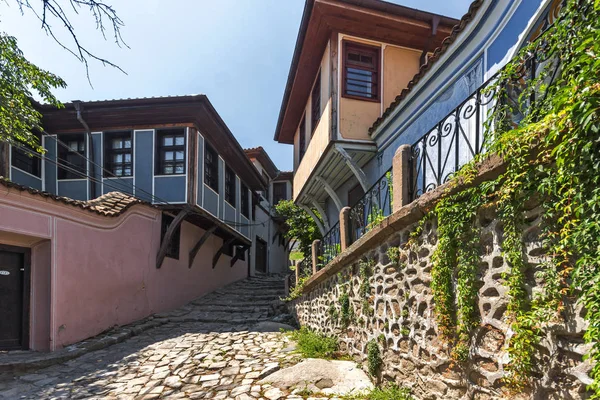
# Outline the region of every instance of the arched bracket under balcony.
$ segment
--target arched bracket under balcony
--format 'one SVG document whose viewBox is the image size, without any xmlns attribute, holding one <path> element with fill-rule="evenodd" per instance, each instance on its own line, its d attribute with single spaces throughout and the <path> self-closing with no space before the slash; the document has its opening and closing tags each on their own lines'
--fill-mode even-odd
<svg viewBox="0 0 600 400">
<path fill-rule="evenodd" d="M 334 202 L 339 213 L 343 207 L 343 205 L 339 197 L 335 191 L 327 181 L 323 178 L 319 176 L 315 176 L 314 180 L 321 184 L 327 193 L 333 201 Z"/>
<path fill-rule="evenodd" d="M 341 145 L 336 143 L 335 146 L 335 151 L 342 156 L 346 163 L 357 179 L 365 193 L 370 189 L 366 175 L 361 168 L 348 153 Z"/>
<path fill-rule="evenodd" d="M 324 228 L 327 232 L 330 229 L 330 225 L 329 220 L 325 211 L 325 210 L 322 205 L 315 200 L 315 199 L 310 196 L 306 195 L 305 197 L 319 213 L 322 218 Z"/>
<path fill-rule="evenodd" d="M 324 227 L 322 222 L 314 213 L 311 208 L 303 204 L 299 204 L 299 208 L 300 207 L 306 211 L 309 215 L 315 222 L 321 234 L 322 235 L 323 235 L 327 232 Z"/>
</svg>

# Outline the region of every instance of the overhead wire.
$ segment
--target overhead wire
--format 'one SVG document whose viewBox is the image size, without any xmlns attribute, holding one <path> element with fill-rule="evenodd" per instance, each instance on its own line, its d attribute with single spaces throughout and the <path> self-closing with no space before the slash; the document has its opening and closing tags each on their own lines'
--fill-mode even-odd
<svg viewBox="0 0 600 400">
<path fill-rule="evenodd" d="M 55 161 L 46 157 L 21 144 L 10 144 L 13 146 L 18 148 L 30 156 L 38 158 L 42 161 L 49 162 L 56 166 L 92 182 L 97 183 L 122 192 L 125 189 L 136 188 L 135 185 L 123 182 L 123 184 L 127 184 L 127 187 L 120 187 L 107 182 L 106 180 L 100 180 L 88 173 L 80 171 L 78 166 L 66 160 L 62 159 L 57 156 Z M 232 225 L 235 227 L 239 227 L 264 226 L 269 220 L 269 218 L 261 222 L 249 223 L 240 223 L 236 221 L 232 221 L 218 218 L 228 225 Z M 141 192 L 148 194 L 151 198 L 159 200 L 161 204 L 177 206 L 181 204 L 173 204 L 140 188 Z M 84 155 L 78 152 L 74 152 L 94 165 L 111 174 L 117 178 L 122 178 L 115 175 L 110 171 L 90 160 Z M 61 142 L 64 147 L 71 149 L 63 142 Z M 111 180 L 108 182 L 116 182 Z"/>
</svg>

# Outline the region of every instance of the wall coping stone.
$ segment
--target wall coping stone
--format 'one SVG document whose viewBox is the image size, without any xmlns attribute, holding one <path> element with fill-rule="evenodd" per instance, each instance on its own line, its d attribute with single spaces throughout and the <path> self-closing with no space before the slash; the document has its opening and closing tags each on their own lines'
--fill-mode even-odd
<svg viewBox="0 0 600 400">
<path fill-rule="evenodd" d="M 379 225 L 375 227 L 334 258 L 329 264 L 308 279 L 303 286 L 302 293 L 309 293 L 319 284 L 342 270 L 362 257 L 366 252 L 380 244 L 391 235 L 401 229 L 418 221 L 430 212 L 441 199 L 445 197 L 496 178 L 506 171 L 506 164 L 500 156 L 493 154 L 476 164 L 478 173 L 471 182 L 466 183 L 462 180 L 447 182 L 430 191 L 425 193 L 416 200 L 402 207 L 382 221 Z"/>
</svg>

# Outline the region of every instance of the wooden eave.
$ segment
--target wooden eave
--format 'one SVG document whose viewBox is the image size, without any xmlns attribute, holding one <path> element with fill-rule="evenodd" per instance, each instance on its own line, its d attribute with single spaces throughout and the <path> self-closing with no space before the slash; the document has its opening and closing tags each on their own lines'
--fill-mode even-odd
<svg viewBox="0 0 600 400">
<path fill-rule="evenodd" d="M 82 116 L 92 132 L 99 131 L 146 129 L 160 128 L 174 126 L 186 126 L 196 128 L 210 143 L 224 160 L 249 187 L 254 190 L 264 190 L 265 184 L 263 180 L 249 160 L 237 141 L 206 96 L 201 95 L 137 99 L 112 100 L 89 102 L 82 102 Z M 45 131 L 51 134 L 74 133 L 83 133 L 83 128 L 77 117 L 74 103 L 67 103 L 64 108 L 60 109 L 44 105 L 39 107 L 43 115 L 43 124 Z"/>
<path fill-rule="evenodd" d="M 203 209 L 197 206 L 191 206 L 192 212 L 187 215 L 184 220 L 206 231 L 216 226 L 213 233 L 214 235 L 226 240 L 234 239 L 234 245 L 248 245 L 252 243 L 250 239 L 247 238 L 230 226 Z M 189 205 L 185 205 L 158 205 L 158 208 L 171 213 L 177 214 L 185 209 Z"/>
<path fill-rule="evenodd" d="M 378 0 L 307 0 L 285 90 L 274 139 L 280 143 L 293 144 L 294 134 L 301 118 L 328 41 L 332 32 L 336 32 L 422 51 L 426 49 L 430 51 L 440 45 L 444 38 L 451 34 L 452 28 L 458 20 L 393 4 Z M 438 20 L 437 33 L 431 38 L 434 20 Z"/>
<path fill-rule="evenodd" d="M 276 166 L 266 151 L 261 147 L 256 148 L 248 149 L 244 150 L 246 154 L 250 160 L 255 159 L 261 164 L 263 168 L 267 173 L 268 176 L 272 179 L 278 176 L 279 172 L 278 168 Z"/>
</svg>

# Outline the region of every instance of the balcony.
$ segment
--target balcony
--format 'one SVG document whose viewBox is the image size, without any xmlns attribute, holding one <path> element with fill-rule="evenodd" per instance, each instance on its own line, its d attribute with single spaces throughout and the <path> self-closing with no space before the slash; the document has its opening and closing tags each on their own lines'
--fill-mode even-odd
<svg viewBox="0 0 600 400">
<path fill-rule="evenodd" d="M 323 204 L 328 198 L 332 199 L 338 211 L 345 206 L 335 193 L 338 187 L 354 176 L 362 185 L 364 190 L 368 190 L 368 184 L 362 170 L 365 164 L 374 157 L 376 150 L 375 142 L 363 140 L 332 139 L 334 135 L 330 134 L 332 113 L 331 112 L 331 100 L 329 100 L 304 156 L 294 175 L 293 196 L 295 202 L 316 208 L 327 219 L 326 214 L 323 209 Z M 321 230 L 323 234 L 330 229 L 329 223 L 326 219 Z"/>
<path fill-rule="evenodd" d="M 329 99 L 322 114 L 321 118 L 315 130 L 304 155 L 298 166 L 294 176 L 293 187 L 293 197 L 295 201 L 301 192 L 304 185 L 326 150 L 330 142 L 331 112 L 331 99 Z"/>
<path fill-rule="evenodd" d="M 350 246 L 371 231 L 381 228 L 381 223 L 394 212 L 447 182 L 463 166 L 487 150 L 486 145 L 494 131 L 494 127 L 500 123 L 517 128 L 527 114 L 534 116 L 532 105 L 545 97 L 560 71 L 560 60 L 553 56 L 543 40 L 538 40 L 535 46 L 521 62 L 514 75 L 500 80 L 500 72 L 494 75 L 414 143 L 402 146 L 395 155 L 392 167 L 369 189 L 358 203 L 346 212 L 340 213 L 340 221 L 323 236 L 323 240 L 313 242 L 313 252 L 317 257 L 312 270 L 318 271 L 332 262 Z M 490 112 L 493 108 L 508 106 L 506 111 L 500 116 Z M 534 78 L 541 78 L 532 90 L 526 91 Z M 527 97 L 521 98 L 522 93 L 527 93 Z M 503 89 L 499 95 L 499 88 Z"/>
</svg>

